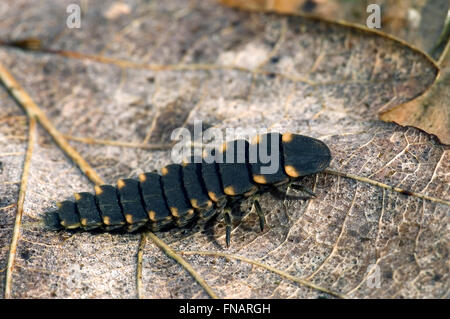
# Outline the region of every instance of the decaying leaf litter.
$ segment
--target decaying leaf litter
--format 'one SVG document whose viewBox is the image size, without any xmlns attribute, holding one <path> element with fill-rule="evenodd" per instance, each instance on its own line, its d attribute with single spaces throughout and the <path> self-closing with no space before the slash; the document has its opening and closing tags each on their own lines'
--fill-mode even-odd
<svg viewBox="0 0 450 319">
<path fill-rule="evenodd" d="M 441 69 L 441 73 L 439 78 L 435 84 L 425 94 L 418 98 L 404 104 L 399 105 L 380 114 L 380 118 L 385 121 L 391 121 L 404 126 L 412 126 L 422 129 L 428 133 L 436 135 L 442 143 L 450 145 L 450 95 L 449 91 L 450 77 L 450 41 L 438 62 Z"/>
<path fill-rule="evenodd" d="M 393 100 L 406 102 L 421 94 L 433 83 L 438 70 L 423 54 L 393 40 L 369 32 L 312 19 L 241 12 L 222 7 L 213 2 L 194 2 L 188 9 L 183 1 L 168 1 L 163 4 L 133 4 L 129 14 L 112 21 L 102 16 L 103 7 L 91 3 L 85 19 L 93 27 L 75 31 L 46 19 L 31 29 L 23 18 L 20 35 L 40 38 L 44 46 L 112 58 L 103 63 L 88 58 L 72 59 L 44 53 L 1 49 L 2 61 L 60 131 L 66 135 L 141 144 L 147 136 L 167 136 L 162 122 L 151 123 L 175 102 L 184 105 L 186 110 L 177 116 L 180 125 L 192 125 L 194 119 L 201 119 L 210 126 L 220 127 L 253 126 L 300 133 L 320 138 L 330 146 L 334 157 L 331 168 L 448 201 L 448 149 L 418 130 L 368 120 L 378 108 Z M 267 211 L 268 229 L 260 235 L 256 217 L 248 214 L 234 230 L 232 247 L 226 253 L 257 261 L 288 274 L 350 297 L 441 297 L 447 295 L 448 206 L 330 174 L 320 174 L 304 181 L 319 197 L 312 201 L 289 201 L 263 197 L 262 205 Z M 139 235 L 44 234 L 33 222 L 58 199 L 70 197 L 73 192 L 91 189 L 90 183 L 44 132 L 38 127 L 38 138 L 32 154 L 11 288 L 11 297 L 136 297 L 136 259 Z M 316 297 L 324 293 L 301 285 L 283 276 L 231 258 L 210 257 L 188 251 L 222 251 L 223 227 L 219 224 L 214 229 L 219 243 L 201 233 L 184 234 L 173 232 L 157 234 L 175 250 L 181 252 L 196 271 L 220 297 Z M 4 90 L 2 97 L 2 120 L 10 125 L 2 127 L 2 176 L 6 188 L 2 188 L 2 265 L 6 266 L 16 212 L 17 199 L 27 140 L 27 125 L 23 112 Z M 106 182 L 158 168 L 170 162 L 169 152 L 75 142 L 71 143 Z M 141 297 L 208 297 L 205 293 L 179 265 L 166 257 L 158 248 L 147 243 L 142 255 Z M 381 289 L 369 288 L 365 282 L 367 267 L 376 263 L 381 269 Z M 25 17 L 45 13 L 31 8 L 20 13 Z M 53 11 L 64 17 L 65 2 L 56 7 L 52 2 Z M 12 14 L 4 26 L 14 26 Z"/>
<path fill-rule="evenodd" d="M 357 1 L 339 0 L 320 1 L 312 0 L 274 0 L 270 1 L 262 0 L 219 0 L 222 4 L 247 10 L 262 11 L 270 11 L 282 13 L 300 13 L 328 19 L 357 23 L 362 26 L 366 26 L 367 20 L 372 21 L 370 15 L 375 11 L 370 5 L 377 5 L 380 10 L 380 27 L 383 32 L 397 37 L 413 45 L 417 48 L 427 53 L 437 61 L 443 50 L 440 42 L 446 35 L 446 19 L 450 4 L 445 0 L 404 0 L 400 1 L 392 0 Z"/>
<path fill-rule="evenodd" d="M 440 142 L 446 145 L 450 145 L 450 115 L 450 104 L 446 93 L 448 89 L 446 56 L 448 56 L 448 42 L 450 34 L 450 22 L 448 15 L 450 3 L 446 0 L 379 0 L 370 2 L 370 5 L 379 8 L 380 12 L 379 23 L 383 33 L 394 35 L 428 54 L 435 59 L 443 71 L 440 78 L 424 96 L 404 104 L 393 103 L 379 110 L 379 118 L 384 121 L 397 123 L 403 126 L 411 126 L 421 129 L 430 134 L 437 136 Z M 374 9 L 365 1 L 356 1 L 336 0 L 326 1 L 294 0 L 290 1 L 280 0 L 269 1 L 261 0 L 221 0 L 221 3 L 246 10 L 265 11 L 271 11 L 285 13 L 301 13 L 334 20 L 346 21 L 364 26 L 374 13 Z"/>
</svg>

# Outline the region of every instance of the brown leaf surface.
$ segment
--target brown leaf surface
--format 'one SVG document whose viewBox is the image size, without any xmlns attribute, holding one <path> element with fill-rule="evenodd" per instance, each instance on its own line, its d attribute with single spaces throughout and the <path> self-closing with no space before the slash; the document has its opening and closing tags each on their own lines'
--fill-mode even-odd
<svg viewBox="0 0 450 319">
<path fill-rule="evenodd" d="M 448 50 L 444 53 L 445 44 L 448 40 L 448 33 L 444 29 L 450 3 L 446 0 L 381 0 L 369 2 L 378 4 L 381 9 L 381 27 L 380 31 L 397 36 L 427 53 L 437 60 L 443 60 L 443 74 L 435 86 L 422 97 L 409 103 L 392 108 L 392 105 L 387 105 L 387 109 L 382 109 L 379 118 L 384 121 L 393 122 L 405 126 L 412 126 L 423 130 L 428 133 L 436 135 L 442 143 L 450 144 L 450 105 L 448 95 Z M 260 0 L 219 0 L 226 5 L 243 9 L 259 11 L 272 11 L 284 13 L 304 13 L 333 20 L 344 20 L 365 25 L 368 14 L 366 10 L 368 3 L 360 1 L 334 0 L 330 1 L 312 0 L 276 0 L 272 1 Z"/>
<path fill-rule="evenodd" d="M 222 3 L 229 6 L 252 10 L 262 11 L 267 10 L 284 13 L 305 13 L 333 20 L 343 20 L 360 24 L 365 26 L 367 19 L 371 13 L 367 13 L 367 6 L 370 4 L 379 4 L 381 11 L 381 31 L 394 35 L 414 45 L 418 48 L 428 53 L 436 59 L 439 58 L 441 51 L 436 46 L 444 30 L 449 4 L 448 0 L 374 0 L 368 1 L 350 0 L 218 0 Z"/>
<path fill-rule="evenodd" d="M 135 63 L 134 67 L 63 57 L 53 54 L 1 48 L 0 59 L 64 135 L 138 143 L 168 136 L 163 124 L 170 118 L 170 126 L 191 126 L 197 118 L 214 127 L 253 127 L 300 133 L 320 138 L 330 146 L 333 156 L 332 169 L 354 174 L 448 201 L 450 154 L 448 149 L 417 129 L 405 128 L 371 119 L 383 106 L 410 101 L 426 90 L 434 81 L 438 69 L 424 55 L 402 44 L 374 33 L 306 18 L 241 12 L 220 6 L 214 1 L 128 2 L 129 9 L 113 9 L 114 1 L 90 2 L 83 10 L 82 29 L 69 29 L 65 27 L 66 5 L 75 1 L 47 1 L 35 6 L 29 1 L 9 1 L 7 6 L 0 6 L 0 38 L 37 37 L 48 47 L 111 57 Z M 448 297 L 449 206 L 432 201 L 404 195 L 351 179 L 322 173 L 303 180 L 319 196 L 312 200 L 279 200 L 266 193 L 260 201 L 266 213 L 267 228 L 260 234 L 256 214 L 248 214 L 234 227 L 230 249 L 224 249 L 224 230 L 222 222 L 214 227 L 214 237 L 197 232 L 176 230 L 157 234 L 175 250 L 221 252 L 246 257 L 350 297 Z M 73 192 L 89 190 L 92 185 L 40 127 L 33 151 L 15 264 L 12 275 L 11 296 L 18 298 L 55 297 L 89 298 L 98 297 L 133 298 L 137 296 L 136 274 L 139 234 L 126 235 L 46 232 L 35 222 L 58 200 L 72 196 Z M 183 255 L 220 297 L 267 298 L 315 298 L 325 294 L 245 261 L 195 254 Z M 0 226 L 0 269 L 4 269 L 9 254 L 28 133 L 25 115 L 2 87 L 0 91 Z M 73 145 L 107 182 L 160 168 L 170 162 L 170 152 L 72 141 Z M 149 298 L 203 298 L 208 296 L 180 266 L 149 242 L 143 252 L 142 294 Z M 366 283 L 368 266 L 379 265 L 381 288 L 370 288 Z M 6 290 L 2 280 L 0 286 L 2 293 Z"/>
<path fill-rule="evenodd" d="M 440 76 L 434 85 L 422 96 L 414 100 L 387 111 L 380 114 L 380 119 L 387 122 L 391 121 L 404 126 L 413 126 L 421 129 L 429 133 L 437 136 L 442 143 L 446 144 L 450 144 L 450 55 L 450 41 L 443 55 L 440 65 L 441 69 Z"/>
</svg>

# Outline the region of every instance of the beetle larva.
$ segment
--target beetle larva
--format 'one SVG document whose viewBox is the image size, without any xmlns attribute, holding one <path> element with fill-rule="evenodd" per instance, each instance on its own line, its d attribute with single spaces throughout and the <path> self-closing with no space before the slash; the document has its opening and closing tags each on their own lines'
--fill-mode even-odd
<svg viewBox="0 0 450 319">
<path fill-rule="evenodd" d="M 221 148 L 213 152 L 215 158 L 223 158 L 223 161 L 207 161 L 205 155 L 198 161 L 188 161 L 181 164 L 171 164 L 162 168 L 161 175 L 154 173 L 144 173 L 139 176 L 139 180 L 129 179 L 119 179 L 116 186 L 107 185 L 95 186 L 95 195 L 84 192 L 75 194 L 75 202 L 65 200 L 58 204 L 58 210 L 46 213 L 46 225 L 52 229 L 74 229 L 89 230 L 98 229 L 106 231 L 120 229 L 132 232 L 141 229 L 149 229 L 153 231 L 161 231 L 176 227 L 183 227 L 196 220 L 206 221 L 221 211 L 226 223 L 226 241 L 229 246 L 231 226 L 231 205 L 247 197 L 255 196 L 253 204 L 259 216 L 261 230 L 264 226 L 264 217 L 256 196 L 282 184 L 291 183 L 303 176 L 320 172 L 328 166 L 331 160 L 330 150 L 322 141 L 306 136 L 289 133 L 269 133 L 256 136 L 250 144 L 245 140 L 237 140 L 223 144 Z M 273 172 L 264 172 L 267 163 L 266 154 L 277 153 L 278 164 Z M 274 145 L 278 146 L 276 150 L 270 149 Z"/>
</svg>

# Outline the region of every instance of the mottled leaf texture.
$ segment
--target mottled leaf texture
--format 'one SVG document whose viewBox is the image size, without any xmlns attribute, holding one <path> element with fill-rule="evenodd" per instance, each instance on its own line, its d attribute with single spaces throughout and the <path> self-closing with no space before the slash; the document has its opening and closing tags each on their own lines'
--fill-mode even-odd
<svg viewBox="0 0 450 319">
<path fill-rule="evenodd" d="M 387 121 L 392 121 L 404 126 L 412 126 L 417 127 L 429 133 L 437 136 L 442 143 L 450 145 L 450 92 L 449 88 L 450 84 L 450 41 L 439 62 L 440 63 L 441 73 L 439 78 L 433 86 L 422 96 L 414 100 L 394 108 L 381 114 L 380 119 Z"/>
<path fill-rule="evenodd" d="M 373 7 L 368 6 L 375 4 L 380 8 L 380 31 L 391 34 L 403 39 L 429 54 L 437 60 L 444 49 L 438 45 L 442 38 L 449 38 L 445 35 L 446 19 L 450 4 L 448 0 L 378 0 L 364 1 L 332 0 L 323 1 L 317 0 L 220 0 L 223 4 L 244 9 L 260 11 L 272 11 L 284 13 L 302 13 L 322 17 L 333 20 L 342 20 L 366 26 L 367 20 L 372 21 L 371 15 L 374 11 Z"/>
<path fill-rule="evenodd" d="M 80 59 L 37 51 L 1 48 L 0 59 L 63 134 L 72 139 L 71 143 L 108 183 L 157 169 L 171 162 L 169 151 L 150 150 L 139 146 L 144 142 L 167 142 L 174 127 L 192 127 L 194 120 L 203 120 L 204 128 L 251 127 L 303 134 L 319 138 L 329 145 L 333 156 L 330 168 L 449 201 L 450 150 L 422 131 L 375 120 L 378 109 L 415 99 L 433 83 L 437 73 L 435 65 L 419 52 L 378 34 L 313 19 L 236 11 L 212 1 L 168 0 L 118 3 L 113 1 L 81 1 L 82 18 L 80 30 L 66 27 L 66 5 L 78 1 L 10 1 L 0 3 L 0 38 L 10 40 L 32 37 L 39 38 L 45 48 L 72 51 L 115 59 Z M 405 195 L 349 178 L 321 173 L 302 181 L 318 195 L 312 200 L 278 199 L 266 193 L 260 200 L 267 226 L 261 234 L 256 213 L 246 214 L 233 228 L 230 249 L 225 248 L 224 223 L 220 221 L 207 233 L 175 230 L 157 235 L 178 252 L 203 251 L 226 253 L 251 259 L 333 291 L 353 298 L 448 297 L 449 206 L 438 202 Z M 92 184 L 39 126 L 31 161 L 10 292 L 14 298 L 58 297 L 65 298 L 133 298 L 137 296 L 136 275 L 139 234 L 49 233 L 38 222 L 46 210 L 54 208 L 57 200 L 70 198 L 74 192 L 92 190 Z M 305 298 L 334 297 L 242 260 L 194 254 L 183 256 L 220 297 L 267 298 Z M 4 277 L 13 230 L 28 133 L 25 113 L 2 87 L 0 91 L 0 268 Z M 178 263 L 169 258 L 151 242 L 143 249 L 142 296 L 148 298 L 208 298 L 207 294 Z M 128 148 L 106 142 L 128 142 Z M 250 202 L 243 205 L 244 212 L 250 212 Z M 0 286 L 3 295 L 6 287 L 1 279 Z"/>
</svg>

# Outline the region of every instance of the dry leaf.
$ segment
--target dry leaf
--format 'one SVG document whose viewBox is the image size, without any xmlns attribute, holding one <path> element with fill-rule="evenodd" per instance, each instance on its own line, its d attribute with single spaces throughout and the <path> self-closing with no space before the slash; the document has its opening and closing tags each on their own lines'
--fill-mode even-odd
<svg viewBox="0 0 450 319">
<path fill-rule="evenodd" d="M 349 297 L 395 298 L 404 297 L 448 297 L 449 281 L 448 257 L 449 241 L 448 205 L 435 199 L 449 201 L 450 151 L 419 130 L 371 120 L 381 107 L 394 100 L 398 103 L 408 102 L 426 90 L 434 81 L 438 69 L 423 54 L 391 39 L 366 31 L 307 18 L 241 12 L 218 5 L 215 1 L 192 1 L 174 0 L 145 2 L 129 1 L 130 13 L 109 21 L 102 14 L 112 3 L 90 2 L 83 16 L 82 29 L 68 29 L 65 24 L 66 6 L 74 1 L 42 1 L 38 7 L 24 0 L 10 2 L 9 7 L 0 6 L 0 37 L 39 38 L 45 47 L 75 51 L 98 56 L 80 59 L 42 52 L 1 48 L 0 59 L 40 106 L 62 133 L 76 137 L 140 143 L 170 134 L 163 126 L 171 111 L 178 111 L 169 125 L 190 127 L 194 120 L 202 120 L 206 127 L 252 127 L 300 133 L 323 139 L 332 149 L 332 169 L 354 174 L 430 196 L 432 200 L 408 196 L 356 180 L 323 173 L 305 178 L 304 183 L 318 195 L 313 201 L 278 199 L 266 193 L 260 201 L 266 213 L 267 229 L 260 233 L 256 214 L 248 214 L 234 227 L 230 249 L 224 248 L 224 230 L 222 221 L 213 228 L 214 236 L 188 230 L 176 230 L 157 234 L 179 252 L 201 251 L 220 252 L 246 257 Z M 17 249 L 10 288 L 0 279 L 1 291 L 17 298 L 59 297 L 64 298 L 137 297 L 136 275 L 139 235 L 77 233 L 73 235 L 46 231 L 36 222 L 58 200 L 72 196 L 73 192 L 91 190 L 93 186 L 40 127 L 31 158 L 23 217 L 17 246 L 12 247 L 11 242 L 28 135 L 26 116 L 2 87 L 0 91 L 0 212 L 0 269 L 5 269 L 9 252 Z M 245 261 L 194 254 L 184 256 L 220 297 L 267 298 L 315 298 L 327 295 Z M 70 142 L 109 184 L 121 177 L 135 177 L 142 172 L 160 168 L 171 161 L 169 151 L 154 151 L 142 148 Z M 204 298 L 208 296 L 186 271 L 149 241 L 143 251 L 142 296 L 149 298 Z M 370 270 L 374 270 L 381 286 L 372 285 Z M 249 212 L 249 203 L 244 203 L 244 212 Z"/>
<path fill-rule="evenodd" d="M 414 45 L 418 48 L 428 53 L 436 59 L 440 57 L 441 51 L 436 46 L 441 35 L 444 31 L 449 5 L 448 0 L 387 0 L 365 1 L 331 0 L 218 0 L 223 4 L 233 7 L 252 10 L 263 11 L 269 10 L 284 13 L 305 13 L 333 20 L 343 20 L 360 24 L 365 26 L 368 17 L 373 11 L 367 12 L 367 8 L 369 4 L 378 4 L 381 10 L 381 31 L 394 35 Z"/>
<path fill-rule="evenodd" d="M 246 1 L 238 0 L 218 0 L 223 4 L 231 7 L 235 7 L 243 9 L 247 9 L 261 11 L 270 10 L 275 11 L 281 13 L 294 13 L 299 12 L 303 9 L 305 9 L 305 4 L 309 1 L 301 0 L 275 0 L 271 1 L 263 0 L 250 0 Z M 318 5 L 314 4 L 312 5 L 315 7 Z"/>
<path fill-rule="evenodd" d="M 387 122 L 391 121 L 404 126 L 413 126 L 421 129 L 429 133 L 437 136 L 442 143 L 446 144 L 450 144 L 450 93 L 449 89 L 450 85 L 450 43 L 449 43 L 440 64 L 441 70 L 440 76 L 434 85 L 422 96 L 414 100 L 396 107 L 380 114 L 380 119 Z"/>
</svg>

